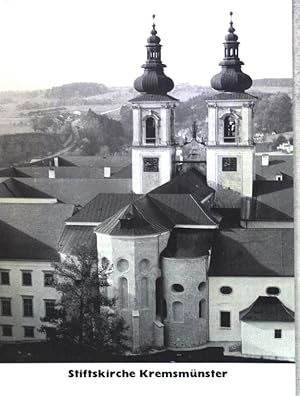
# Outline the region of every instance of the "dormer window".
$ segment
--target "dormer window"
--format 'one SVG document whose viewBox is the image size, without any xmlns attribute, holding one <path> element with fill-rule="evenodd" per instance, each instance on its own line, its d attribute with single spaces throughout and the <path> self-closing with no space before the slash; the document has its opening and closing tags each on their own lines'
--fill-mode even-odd
<svg viewBox="0 0 300 396">
<path fill-rule="evenodd" d="M 148 117 L 146 120 L 146 135 L 145 140 L 146 144 L 155 144 L 156 142 L 156 132 L 155 119 L 152 117 Z"/>
<path fill-rule="evenodd" d="M 224 120 L 224 143 L 230 143 L 235 142 L 236 138 L 236 123 L 234 117 L 230 116 L 227 116 Z"/>
</svg>

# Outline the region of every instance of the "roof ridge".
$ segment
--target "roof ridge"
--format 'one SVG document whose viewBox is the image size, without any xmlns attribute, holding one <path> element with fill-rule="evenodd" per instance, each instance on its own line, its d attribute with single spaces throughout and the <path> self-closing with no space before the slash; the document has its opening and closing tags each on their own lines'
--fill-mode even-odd
<svg viewBox="0 0 300 396">
<path fill-rule="evenodd" d="M 204 214 L 205 216 L 217 226 L 219 225 L 210 217 L 208 215 L 204 209 L 196 200 L 193 196 L 192 193 L 187 194 L 190 195 L 192 199 Z"/>
</svg>

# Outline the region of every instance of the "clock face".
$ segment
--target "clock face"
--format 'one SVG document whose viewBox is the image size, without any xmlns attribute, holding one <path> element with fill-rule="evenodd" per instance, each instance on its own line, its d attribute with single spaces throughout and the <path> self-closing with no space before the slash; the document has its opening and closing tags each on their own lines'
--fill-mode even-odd
<svg viewBox="0 0 300 396">
<path fill-rule="evenodd" d="M 225 157 L 223 158 L 222 159 L 222 171 L 236 171 L 237 169 L 237 158 L 233 157 Z"/>
<path fill-rule="evenodd" d="M 144 172 L 158 172 L 159 170 L 159 158 L 150 158 L 148 157 L 143 159 L 144 167 Z"/>
</svg>

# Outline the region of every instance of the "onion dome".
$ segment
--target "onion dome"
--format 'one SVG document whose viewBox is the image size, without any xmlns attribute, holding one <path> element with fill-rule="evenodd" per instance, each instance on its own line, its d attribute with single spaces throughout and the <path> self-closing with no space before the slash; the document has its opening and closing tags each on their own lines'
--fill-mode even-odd
<svg viewBox="0 0 300 396">
<path fill-rule="evenodd" d="M 235 33 L 234 34 L 235 30 L 233 26 L 232 18 L 230 21 L 230 26 L 228 30 L 228 34 L 225 36 L 224 49 L 225 52 L 223 61 L 218 64 L 222 67 L 221 72 L 214 76 L 211 80 L 211 84 L 212 88 L 220 91 L 231 92 L 243 92 L 251 87 L 252 83 L 252 79 L 246 74 L 242 72 L 241 67 L 244 63 L 239 59 L 238 54 L 239 46 L 238 37 Z M 229 16 L 232 17 L 233 13 L 231 11 Z"/>
<path fill-rule="evenodd" d="M 166 67 L 161 60 L 161 50 L 160 39 L 157 35 L 156 26 L 154 22 L 155 15 L 153 15 L 153 23 L 151 33 L 150 31 L 151 36 L 148 38 L 146 47 L 147 49 L 147 58 L 146 62 L 142 67 L 144 71 L 143 75 L 137 78 L 134 83 L 134 87 L 138 92 L 152 94 L 156 94 L 165 95 L 174 88 L 174 83 L 171 78 L 167 77 L 164 73 L 164 67 Z"/>
</svg>

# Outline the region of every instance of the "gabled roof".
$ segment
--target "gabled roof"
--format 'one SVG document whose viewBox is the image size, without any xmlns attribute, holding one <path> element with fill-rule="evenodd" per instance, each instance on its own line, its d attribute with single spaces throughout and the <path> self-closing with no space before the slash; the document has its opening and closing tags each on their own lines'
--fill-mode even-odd
<svg viewBox="0 0 300 396">
<path fill-rule="evenodd" d="M 0 186 L 0 198 L 8 197 L 27 198 L 54 198 L 49 195 L 43 192 L 29 186 L 21 182 L 21 181 L 10 178 L 1 183 Z"/>
<path fill-rule="evenodd" d="M 252 305 L 245 309 L 240 312 L 239 316 L 241 321 L 247 321 L 270 322 L 294 322 L 294 312 L 288 308 L 276 297 L 259 296 Z"/>
<path fill-rule="evenodd" d="M 200 205 L 196 201 L 191 194 L 152 194 L 152 193 L 148 195 L 152 201 L 157 205 L 161 211 L 167 215 L 169 219 L 172 219 L 173 223 L 179 225 L 192 225 L 203 226 L 204 228 L 217 227 L 217 223 L 207 209 L 205 209 Z"/>
<path fill-rule="evenodd" d="M 257 277 L 273 276 L 276 277 L 290 277 L 294 276 L 294 261 L 293 240 L 294 236 L 293 229 L 289 229 L 285 228 L 281 229 L 273 229 L 269 228 L 265 229 L 252 229 L 234 228 L 216 232 L 212 250 L 211 263 L 208 276 Z"/>
<path fill-rule="evenodd" d="M 198 200 L 201 200 L 205 198 L 209 195 L 215 191 L 212 188 L 208 187 L 205 178 L 199 171 L 194 168 L 190 168 L 184 173 L 178 175 L 173 178 L 168 182 L 158 187 L 150 192 L 150 194 L 191 194 L 197 197 Z"/>
<path fill-rule="evenodd" d="M 57 247 L 59 239 L 63 230 L 65 219 L 71 215 L 74 209 L 74 205 L 56 204 L 8 204 L 4 203 L 0 205 L 0 231 L 1 235 L 0 242 L 0 259 L 27 259 L 50 260 L 57 257 Z"/>
<path fill-rule="evenodd" d="M 106 193 L 112 193 L 116 194 L 123 193 L 130 193 L 132 186 L 131 180 L 125 179 L 55 179 L 43 178 L 39 179 L 29 178 L 22 178 L 22 182 L 27 185 L 53 197 L 64 203 L 70 203 L 83 206 L 85 205 L 101 192 Z"/>
<path fill-rule="evenodd" d="M 152 94 L 144 93 L 146 94 L 141 94 L 128 101 L 133 103 L 138 102 L 163 102 L 178 101 L 178 99 L 166 94 L 164 95 L 156 94 Z"/>
<path fill-rule="evenodd" d="M 132 202 L 137 196 L 131 193 L 132 194 L 100 193 L 93 199 L 89 202 L 78 212 L 67 221 L 70 222 L 93 222 L 98 223 L 102 222 L 113 215 L 120 209 Z"/>
<path fill-rule="evenodd" d="M 122 208 L 112 216 L 106 220 L 96 228 L 95 232 L 118 236 L 139 236 L 157 234 L 169 230 L 173 225 L 171 221 L 151 202 L 147 196 L 142 196 L 142 197 Z"/>
<path fill-rule="evenodd" d="M 96 236 L 94 232 L 95 227 L 89 226 L 71 226 L 67 225 L 64 229 L 58 244 L 58 249 L 60 253 L 68 254 L 72 254 L 73 249 L 81 246 L 85 246 L 89 249 L 96 251 Z"/>
</svg>

